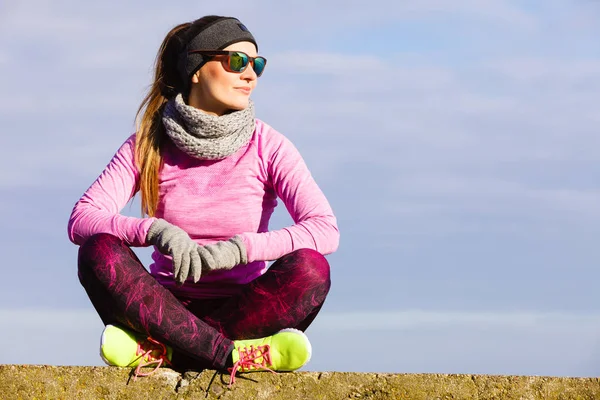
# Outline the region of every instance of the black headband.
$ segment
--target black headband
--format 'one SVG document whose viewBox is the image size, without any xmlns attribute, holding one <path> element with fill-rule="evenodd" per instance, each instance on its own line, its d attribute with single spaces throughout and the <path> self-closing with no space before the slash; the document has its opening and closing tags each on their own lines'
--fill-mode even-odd
<svg viewBox="0 0 600 400">
<path fill-rule="evenodd" d="M 199 29 L 193 23 L 188 29 L 189 35 L 192 36 L 180 55 L 178 65 L 180 75 L 185 85 L 187 86 L 193 74 L 209 60 L 202 55 L 197 53 L 187 55 L 189 50 L 221 50 L 230 45 L 238 42 L 247 41 L 252 42 L 258 50 L 258 46 L 253 36 L 247 28 L 238 19 L 230 17 L 223 17 Z"/>
</svg>

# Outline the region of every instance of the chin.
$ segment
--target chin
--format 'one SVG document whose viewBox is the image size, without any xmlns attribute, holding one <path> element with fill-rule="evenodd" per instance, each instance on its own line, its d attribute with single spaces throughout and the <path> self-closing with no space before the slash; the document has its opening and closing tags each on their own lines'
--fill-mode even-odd
<svg viewBox="0 0 600 400">
<path fill-rule="evenodd" d="M 244 101 L 239 101 L 228 104 L 229 108 L 233 110 L 238 111 L 243 110 L 247 108 L 249 104 L 249 100 L 247 99 Z"/>
</svg>

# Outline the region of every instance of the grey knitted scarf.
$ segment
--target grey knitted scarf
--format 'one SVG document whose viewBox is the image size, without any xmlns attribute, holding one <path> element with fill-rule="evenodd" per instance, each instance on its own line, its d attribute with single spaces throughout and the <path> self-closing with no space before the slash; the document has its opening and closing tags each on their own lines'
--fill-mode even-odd
<svg viewBox="0 0 600 400">
<path fill-rule="evenodd" d="M 246 109 L 219 116 L 210 115 L 194 107 L 186 105 L 180 93 L 175 98 L 169 101 L 165 107 L 162 118 L 163 124 L 166 128 L 166 132 L 180 150 L 195 158 L 205 160 L 216 160 L 225 158 L 235 152 L 248 143 L 255 129 L 255 116 L 253 103 L 250 99 L 249 105 Z"/>
</svg>

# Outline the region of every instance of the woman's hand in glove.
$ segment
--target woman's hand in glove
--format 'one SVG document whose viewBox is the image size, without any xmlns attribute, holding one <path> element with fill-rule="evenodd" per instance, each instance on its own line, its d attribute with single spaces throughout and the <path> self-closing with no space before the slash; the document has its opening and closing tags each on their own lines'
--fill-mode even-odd
<svg viewBox="0 0 600 400">
<path fill-rule="evenodd" d="M 182 285 L 190 274 L 196 283 L 200 278 L 202 269 L 202 262 L 198 250 L 198 244 L 190 238 L 188 234 L 182 229 L 162 219 L 157 219 L 150 227 L 146 237 L 147 242 L 156 246 L 161 253 L 172 256 L 173 262 L 173 271 L 175 280 L 178 284 Z"/>
<path fill-rule="evenodd" d="M 247 263 L 247 254 L 245 246 L 239 236 L 235 236 L 227 241 L 220 241 L 213 244 L 202 246 L 198 246 L 198 253 L 201 260 L 203 273 L 216 270 L 231 269 L 237 265 Z"/>
</svg>

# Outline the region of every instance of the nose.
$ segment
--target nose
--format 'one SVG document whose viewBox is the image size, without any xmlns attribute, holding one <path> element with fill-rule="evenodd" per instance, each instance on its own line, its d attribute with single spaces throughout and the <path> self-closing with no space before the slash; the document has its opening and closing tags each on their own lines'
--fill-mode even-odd
<svg viewBox="0 0 600 400">
<path fill-rule="evenodd" d="M 241 79 L 246 81 L 249 82 L 253 81 L 257 79 L 257 75 L 255 71 L 254 70 L 254 62 L 250 61 L 244 71 L 243 71 L 241 75 Z"/>
</svg>

